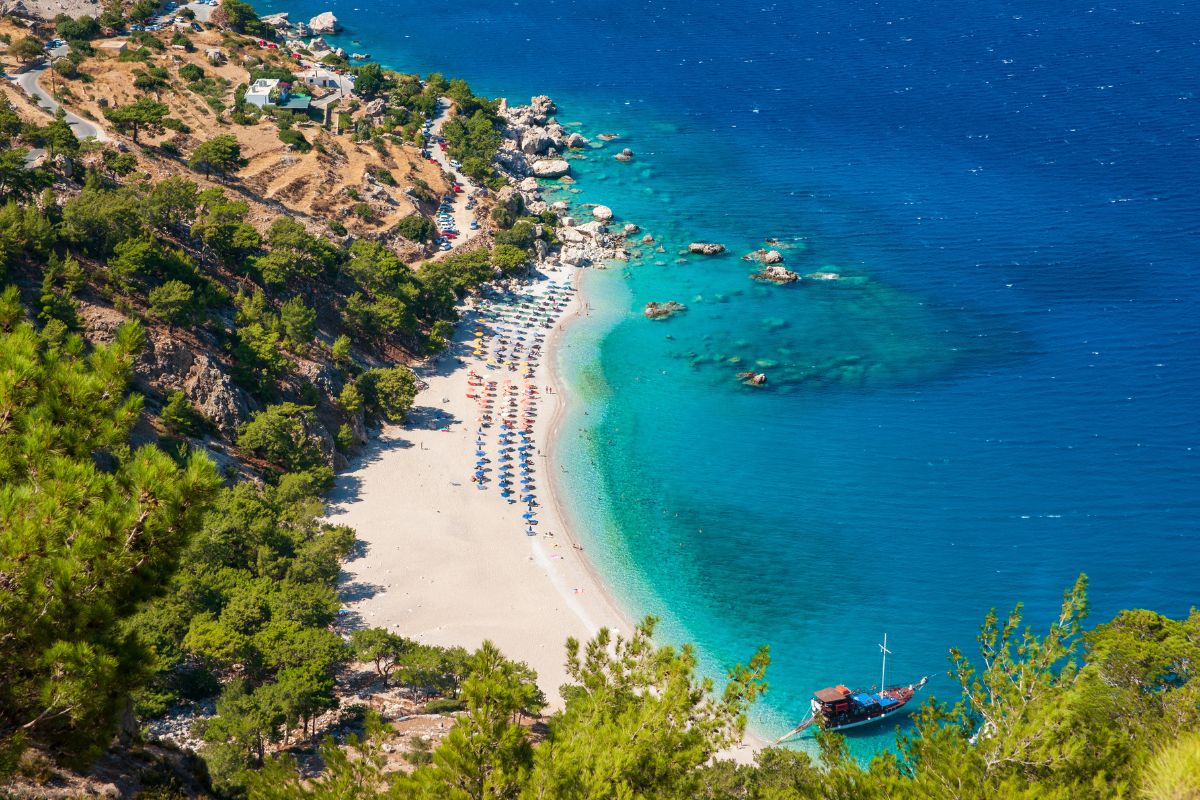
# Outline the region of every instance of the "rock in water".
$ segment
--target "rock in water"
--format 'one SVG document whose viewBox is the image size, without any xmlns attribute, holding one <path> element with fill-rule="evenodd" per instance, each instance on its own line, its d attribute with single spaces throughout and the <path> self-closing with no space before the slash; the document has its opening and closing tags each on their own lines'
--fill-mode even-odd
<svg viewBox="0 0 1200 800">
<path fill-rule="evenodd" d="M 560 159 L 544 159 L 536 162 L 532 165 L 532 172 L 536 177 L 545 178 L 556 178 L 568 175 L 570 171 L 570 167 L 567 161 Z"/>
<path fill-rule="evenodd" d="M 325 11 L 310 19 L 308 25 L 311 30 L 316 33 L 336 33 L 340 28 L 338 21 L 332 12 Z"/>
<path fill-rule="evenodd" d="M 777 250 L 770 250 L 763 255 L 763 263 L 770 265 L 771 264 L 778 264 L 783 262 L 783 255 Z"/>
<path fill-rule="evenodd" d="M 766 266 L 761 270 L 753 275 L 753 279 L 773 282 L 782 284 L 795 282 L 800 280 L 800 275 L 776 264 L 771 266 Z"/>
<path fill-rule="evenodd" d="M 675 301 L 668 301 L 664 303 L 650 302 L 645 306 L 643 314 L 650 319 L 664 319 L 669 317 L 686 309 L 684 305 Z"/>
<path fill-rule="evenodd" d="M 622 161 L 631 161 L 634 155 L 633 151 L 629 148 L 624 148 L 621 152 L 614 156 L 615 159 Z"/>
<path fill-rule="evenodd" d="M 611 220 L 613 217 L 613 212 L 609 207 L 602 205 L 598 205 L 592 210 L 593 217 L 597 220 L 602 222 Z"/>
<path fill-rule="evenodd" d="M 726 249 L 723 244 L 715 243 L 710 243 L 694 242 L 689 244 L 687 249 L 690 253 L 704 255 L 713 255 L 723 253 Z"/>
</svg>

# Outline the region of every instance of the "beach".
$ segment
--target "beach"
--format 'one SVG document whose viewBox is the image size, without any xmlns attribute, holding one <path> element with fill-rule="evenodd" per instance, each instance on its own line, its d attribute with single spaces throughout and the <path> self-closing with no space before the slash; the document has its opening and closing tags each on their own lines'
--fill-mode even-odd
<svg viewBox="0 0 1200 800">
<path fill-rule="evenodd" d="M 428 644 L 474 648 L 489 638 L 509 657 L 533 666 L 552 708 L 559 703 L 558 688 L 567 681 L 564 644 L 568 636 L 586 640 L 602 627 L 626 633 L 631 626 L 597 579 L 552 496 L 554 483 L 548 473 L 559 468 L 549 457 L 550 437 L 564 400 L 549 366 L 562 327 L 582 312 L 575 294 L 548 329 L 542 356 L 529 379 L 475 355 L 473 343 L 483 314 L 478 306 L 467 308 L 449 350 L 414 370 L 425 384 L 405 425 L 384 427 L 338 480 L 331 496 L 330 521 L 354 527 L 361 543 L 359 552 L 344 564 L 343 597 L 352 623 L 387 629 Z M 503 498 L 493 473 L 482 490 L 472 480 L 480 451 L 498 468 L 500 422 L 480 434 L 478 388 L 471 385 L 471 373 L 496 380 L 498 390 L 505 381 L 537 387 L 536 416 L 529 437 L 537 499 L 535 535 L 522 516 L 531 507 L 513 497 Z M 575 268 L 550 268 L 526 290 L 535 297 L 543 296 L 553 280 L 560 285 L 576 276 Z"/>
</svg>

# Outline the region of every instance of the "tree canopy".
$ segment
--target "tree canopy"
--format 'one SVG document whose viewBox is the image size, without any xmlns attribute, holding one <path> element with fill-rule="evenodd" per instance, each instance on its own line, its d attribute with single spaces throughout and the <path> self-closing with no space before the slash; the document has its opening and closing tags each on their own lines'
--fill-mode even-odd
<svg viewBox="0 0 1200 800">
<path fill-rule="evenodd" d="M 206 458 L 191 455 L 181 467 L 155 446 L 129 447 L 129 434 L 141 408 L 141 396 L 126 392 L 133 357 L 143 342 L 138 325 L 122 327 L 113 344 L 87 354 L 76 336 L 51 346 L 21 316 L 14 289 L 0 297 L 0 406 L 5 423 L 0 442 L 0 572 L 5 586 L 0 598 L 0 734 L 0 748 L 17 748 L 25 741 L 84 758 L 110 741 L 130 692 L 146 680 L 149 663 L 142 643 L 122 627 L 140 604 L 161 593 L 190 535 L 198 529 L 207 503 L 219 488 L 215 470 Z"/>
</svg>

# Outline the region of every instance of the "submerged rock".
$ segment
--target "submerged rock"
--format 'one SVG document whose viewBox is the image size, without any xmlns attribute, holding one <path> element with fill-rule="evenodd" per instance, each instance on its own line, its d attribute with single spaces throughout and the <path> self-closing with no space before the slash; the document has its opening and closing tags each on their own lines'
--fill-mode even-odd
<svg viewBox="0 0 1200 800">
<path fill-rule="evenodd" d="M 686 306 L 675 301 L 668 301 L 664 303 L 652 302 L 647 303 L 644 309 L 644 315 L 650 319 L 664 319 L 686 310 Z"/>
<path fill-rule="evenodd" d="M 609 141 L 617 139 L 621 135 L 614 133 L 602 133 L 598 135 L 598 138 L 605 141 Z"/>
<path fill-rule="evenodd" d="M 766 266 L 758 272 L 752 275 L 753 280 L 767 281 L 781 284 L 797 282 L 802 277 L 798 274 L 778 265 Z"/>
<path fill-rule="evenodd" d="M 839 280 L 841 276 L 837 273 L 831 272 L 814 272 L 803 277 L 811 280 L 828 281 Z"/>
<path fill-rule="evenodd" d="M 723 253 L 726 249 L 723 244 L 715 243 L 694 242 L 689 244 L 687 249 L 689 253 L 704 255 L 713 255 Z"/>
<path fill-rule="evenodd" d="M 767 376 L 763 373 L 756 373 L 752 371 L 737 372 L 737 378 L 747 385 L 754 386 L 764 386 L 767 382 Z"/>
</svg>

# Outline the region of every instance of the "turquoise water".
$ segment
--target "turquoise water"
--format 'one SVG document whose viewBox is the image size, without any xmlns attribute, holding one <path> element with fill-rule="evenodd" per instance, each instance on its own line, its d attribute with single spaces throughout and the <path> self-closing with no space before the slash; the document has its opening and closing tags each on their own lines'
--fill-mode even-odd
<svg viewBox="0 0 1200 800">
<path fill-rule="evenodd" d="M 349 29 L 338 41 L 397 68 L 465 77 L 480 92 L 519 100 L 547 92 L 587 136 L 613 131 L 623 138 L 577 162 L 574 203 L 603 202 L 663 243 L 636 262 L 586 276 L 592 316 L 573 330 L 561 357 L 577 403 L 559 451 L 591 555 L 633 613 L 660 613 L 669 639 L 696 641 L 711 672 L 771 644 L 771 688 L 754 721 L 766 735 L 787 730 L 819 686 L 878 682 L 878 640 L 889 634 L 889 675 L 898 681 L 934 674 L 930 692 L 949 697 L 945 655 L 952 644 L 968 647 L 987 608 L 1025 601 L 1030 621 L 1043 628 L 1078 571 L 1089 572 L 1096 619 L 1132 605 L 1183 614 L 1197 599 L 1200 408 L 1196 272 L 1200 211 L 1193 191 L 1200 177 L 1193 73 L 1200 23 L 1186 3 L 877 2 L 635 2 L 461 3 L 448 8 L 399 3 L 305 2 L 259 6 L 301 18 L 331 8 Z M 740 257 L 770 236 L 785 242 L 786 265 L 800 273 L 835 270 L 847 280 L 779 287 L 756 284 Z M 672 299 L 689 309 L 670 321 L 648 322 L 639 313 L 646 301 Z M 722 241 L 729 255 L 676 261 L 691 240 Z M 891 741 L 890 729 L 855 733 L 852 748 L 864 755 Z M 742 387 L 733 376 L 751 363 L 769 376 L 764 389 Z M 625 145 L 637 153 L 631 164 L 610 158 Z"/>
</svg>

